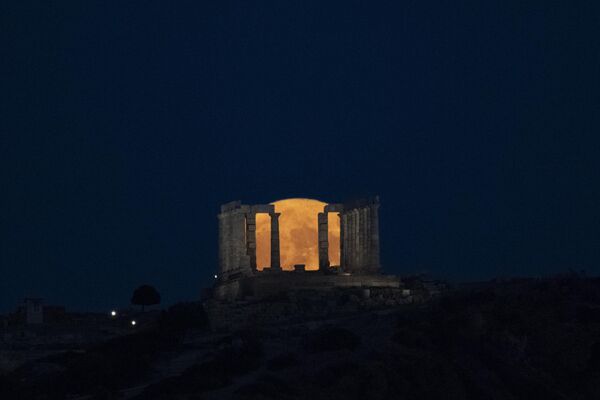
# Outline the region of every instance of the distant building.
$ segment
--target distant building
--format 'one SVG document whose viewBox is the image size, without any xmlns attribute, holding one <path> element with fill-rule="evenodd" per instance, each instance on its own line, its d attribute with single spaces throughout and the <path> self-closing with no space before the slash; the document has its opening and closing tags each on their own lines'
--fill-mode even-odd
<svg viewBox="0 0 600 400">
<path fill-rule="evenodd" d="M 34 324 L 42 324 L 44 321 L 43 299 L 39 298 L 25 298 L 23 302 L 23 309 L 25 313 L 25 321 L 27 325 Z"/>
<path fill-rule="evenodd" d="M 13 314 L 13 321 L 19 324 L 36 325 L 56 322 L 65 318 L 65 308 L 62 306 L 43 305 L 43 298 L 24 298 L 23 302 L 19 306 L 15 314 Z"/>
</svg>

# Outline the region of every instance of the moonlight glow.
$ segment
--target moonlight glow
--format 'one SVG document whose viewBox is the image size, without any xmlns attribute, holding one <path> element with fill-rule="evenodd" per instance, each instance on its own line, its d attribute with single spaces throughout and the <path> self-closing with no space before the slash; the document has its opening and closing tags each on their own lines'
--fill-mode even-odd
<svg viewBox="0 0 600 400">
<path fill-rule="evenodd" d="M 305 264 L 308 270 L 318 270 L 318 213 L 323 212 L 327 203 L 316 200 L 295 198 L 277 201 L 273 203 L 276 212 L 281 213 L 279 218 L 280 262 L 283 270 L 292 270 L 295 264 Z M 257 266 L 259 270 L 270 265 L 270 217 L 266 214 L 256 214 Z M 340 231 L 339 218 L 336 213 L 330 213 L 328 218 L 329 224 L 329 256 L 331 265 L 339 265 L 340 255 L 339 235 Z"/>
</svg>

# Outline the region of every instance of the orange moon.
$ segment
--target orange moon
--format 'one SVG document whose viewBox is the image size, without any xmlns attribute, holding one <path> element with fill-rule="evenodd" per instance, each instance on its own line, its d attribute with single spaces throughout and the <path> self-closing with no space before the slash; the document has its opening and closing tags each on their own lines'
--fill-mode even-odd
<svg viewBox="0 0 600 400">
<path fill-rule="evenodd" d="M 317 270 L 319 265 L 318 258 L 318 214 L 323 211 L 327 203 L 316 200 L 299 198 L 295 198 L 276 201 L 272 203 L 275 207 L 275 212 L 280 213 L 279 222 L 280 263 L 283 270 L 293 270 L 294 264 L 304 264 L 307 270 Z M 270 265 L 270 227 L 270 218 L 268 214 L 256 214 L 257 269 L 261 270 Z M 340 228 L 339 217 L 337 213 L 329 213 L 328 220 L 329 259 L 331 265 L 339 265 L 340 259 Z"/>
</svg>

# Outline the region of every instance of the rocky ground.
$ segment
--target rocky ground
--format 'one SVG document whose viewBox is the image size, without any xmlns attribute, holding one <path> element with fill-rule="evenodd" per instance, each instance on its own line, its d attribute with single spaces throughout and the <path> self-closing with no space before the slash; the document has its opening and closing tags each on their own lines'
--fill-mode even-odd
<svg viewBox="0 0 600 400">
<path fill-rule="evenodd" d="M 204 329 L 203 310 L 195 304 L 181 305 L 165 312 L 156 328 L 112 340 L 90 348 L 82 353 L 64 353 L 33 362 L 0 378 L 0 399 L 122 398 L 143 399 L 395 399 L 401 398 L 432 399 L 600 399 L 600 280 L 568 275 L 544 279 L 519 279 L 454 290 L 425 304 L 372 309 L 341 317 L 267 326 L 257 326 L 232 332 L 212 333 Z"/>
</svg>

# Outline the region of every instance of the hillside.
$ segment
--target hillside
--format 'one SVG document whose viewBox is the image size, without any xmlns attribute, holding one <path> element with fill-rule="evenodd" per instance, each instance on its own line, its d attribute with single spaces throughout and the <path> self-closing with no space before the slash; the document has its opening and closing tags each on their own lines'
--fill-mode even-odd
<svg viewBox="0 0 600 400">
<path fill-rule="evenodd" d="M 240 330 L 235 332 L 211 333 L 205 329 L 203 313 L 199 305 L 182 305 L 165 312 L 155 328 L 97 345 L 82 353 L 68 353 L 39 360 L 2 377 L 0 391 L 1 399 L 123 398 L 146 399 L 391 399 L 406 398 L 429 399 L 595 399 L 600 398 L 600 280 L 569 275 L 544 279 L 517 279 L 455 289 L 424 305 L 408 305 L 359 313 L 341 318 Z"/>
</svg>

